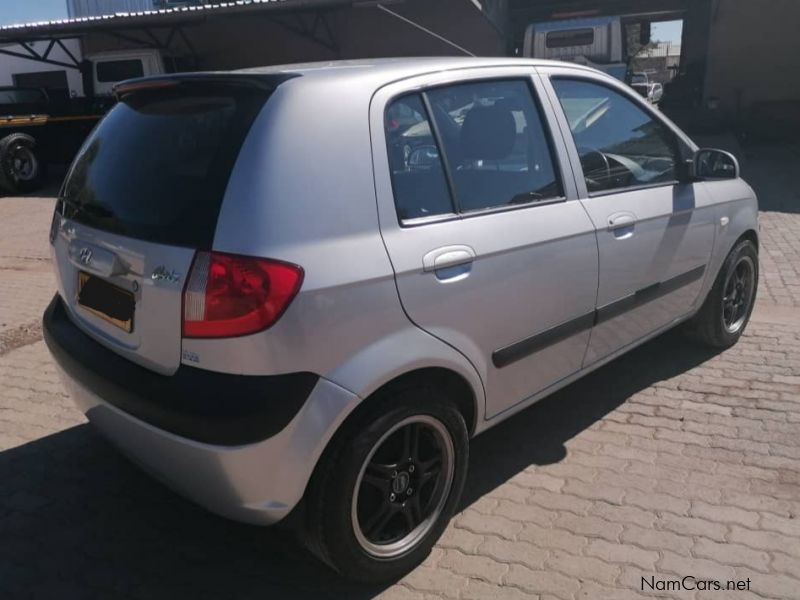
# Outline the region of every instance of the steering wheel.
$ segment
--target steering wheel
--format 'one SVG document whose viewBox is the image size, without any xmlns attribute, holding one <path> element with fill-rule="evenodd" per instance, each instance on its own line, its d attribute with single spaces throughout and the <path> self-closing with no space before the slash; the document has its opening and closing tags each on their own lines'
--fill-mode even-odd
<svg viewBox="0 0 800 600">
<path fill-rule="evenodd" d="M 578 147 L 578 151 L 580 160 L 587 186 L 589 191 L 599 191 L 607 188 L 611 182 L 612 176 L 611 166 L 608 157 L 602 152 L 596 149 L 588 147 Z"/>
</svg>

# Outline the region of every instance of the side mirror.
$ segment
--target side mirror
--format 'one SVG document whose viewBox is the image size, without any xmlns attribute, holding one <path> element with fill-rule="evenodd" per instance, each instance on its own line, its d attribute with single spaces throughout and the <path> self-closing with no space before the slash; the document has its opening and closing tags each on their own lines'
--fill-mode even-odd
<svg viewBox="0 0 800 600">
<path fill-rule="evenodd" d="M 733 154 L 725 151 L 714 149 L 700 149 L 695 154 L 690 166 L 691 174 L 694 179 L 704 180 L 709 179 L 737 179 L 740 175 L 740 167 L 738 161 Z"/>
</svg>

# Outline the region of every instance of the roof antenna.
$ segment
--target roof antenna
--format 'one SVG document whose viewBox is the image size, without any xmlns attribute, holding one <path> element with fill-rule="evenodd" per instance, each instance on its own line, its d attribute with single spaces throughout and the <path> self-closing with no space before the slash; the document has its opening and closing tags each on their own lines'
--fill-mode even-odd
<svg viewBox="0 0 800 600">
<path fill-rule="evenodd" d="M 451 46 L 471 57 L 475 57 L 476 55 L 462 47 L 442 36 L 407 18 L 393 11 L 379 3 L 375 6 L 381 10 L 398 19 L 430 35 Z"/>
</svg>

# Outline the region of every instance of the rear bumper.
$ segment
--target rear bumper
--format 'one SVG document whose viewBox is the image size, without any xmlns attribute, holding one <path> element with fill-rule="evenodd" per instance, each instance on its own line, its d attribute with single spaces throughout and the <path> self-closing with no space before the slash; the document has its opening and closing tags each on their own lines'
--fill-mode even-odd
<svg viewBox="0 0 800 600">
<path fill-rule="evenodd" d="M 77 405 L 97 428 L 135 462 L 170 487 L 213 512 L 241 521 L 269 525 L 283 519 L 301 499 L 317 460 L 336 428 L 358 401 L 358 397 L 325 379 L 314 376 L 310 389 L 286 423 L 284 413 L 277 411 L 276 420 L 282 424 L 279 430 L 265 435 L 263 427 L 257 441 L 234 444 L 193 439 L 166 429 L 150 417 L 159 411 L 134 414 L 127 407 L 141 408 L 131 400 L 153 405 L 164 398 L 163 386 L 172 392 L 183 389 L 167 381 L 173 378 L 155 374 L 115 355 L 81 332 L 70 320 L 58 296 L 44 314 L 45 339 L 60 369 L 68 389 Z M 201 431 L 213 437 L 214 425 L 238 422 L 251 417 L 238 415 L 233 421 L 202 412 L 191 416 L 190 422 L 202 421 Z M 215 399 L 221 405 L 237 402 L 237 392 L 253 392 L 248 387 L 232 389 Z M 284 399 L 272 388 L 269 397 L 258 396 L 259 403 L 278 404 Z M 236 376 L 243 379 L 253 379 L 246 386 L 269 383 L 269 378 Z M 92 363 L 101 354 L 108 360 L 120 359 L 124 364 Z M 153 394 L 153 398 L 139 395 L 143 389 Z M 108 378 L 109 368 L 114 369 L 113 382 Z M 130 373 L 131 366 L 145 373 Z M 138 374 L 142 381 L 127 378 Z M 229 376 L 206 372 L 201 378 L 210 375 Z M 189 368 L 188 374 L 201 370 Z"/>
</svg>

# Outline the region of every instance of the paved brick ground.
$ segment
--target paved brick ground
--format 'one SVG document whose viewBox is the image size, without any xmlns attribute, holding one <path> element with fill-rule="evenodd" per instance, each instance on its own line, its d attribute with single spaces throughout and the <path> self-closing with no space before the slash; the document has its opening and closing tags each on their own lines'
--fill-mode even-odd
<svg viewBox="0 0 800 600">
<path fill-rule="evenodd" d="M 697 348 L 669 333 L 540 403 L 475 440 L 466 492 L 461 510 L 426 563 L 394 586 L 367 589 L 342 583 L 308 557 L 285 532 L 248 527 L 217 518 L 184 501 L 138 471 L 94 434 L 63 391 L 37 330 L 37 319 L 52 294 L 52 279 L 47 270 L 46 236 L 52 204 L 48 199 L 0 199 L 0 598 L 339 598 L 454 599 L 520 598 L 613 600 L 631 598 L 800 598 L 800 320 L 798 283 L 800 215 L 768 210 L 762 217 L 762 289 L 756 317 L 740 345 L 720 355 Z M 702 579 L 750 579 L 750 592 L 642 592 L 641 578 L 674 579 L 689 575 Z"/>
</svg>

